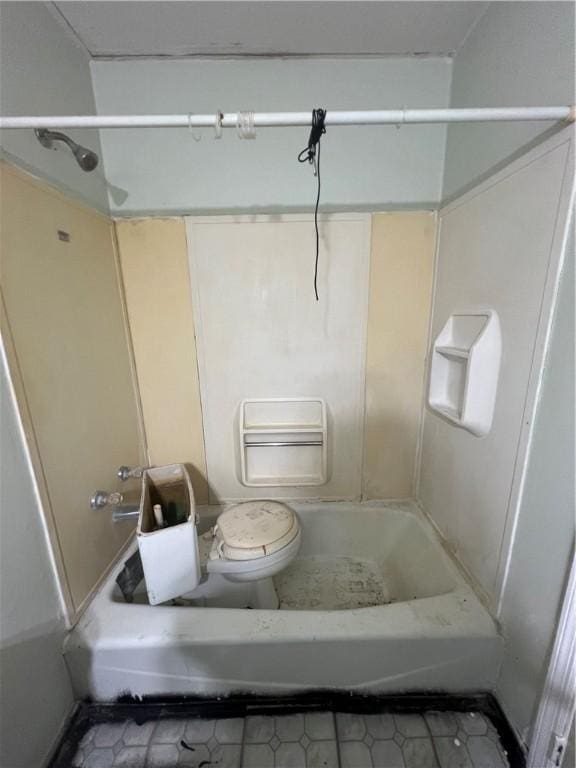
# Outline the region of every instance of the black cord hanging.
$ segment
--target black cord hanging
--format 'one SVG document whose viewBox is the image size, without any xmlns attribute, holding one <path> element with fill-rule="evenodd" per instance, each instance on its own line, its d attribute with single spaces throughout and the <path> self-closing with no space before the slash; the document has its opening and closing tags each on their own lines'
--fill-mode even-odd
<svg viewBox="0 0 576 768">
<path fill-rule="evenodd" d="M 314 273 L 314 289 L 316 301 L 319 299 L 317 287 L 319 248 L 318 211 L 320 199 L 321 185 L 320 166 L 321 144 L 320 142 L 322 135 L 326 133 L 325 122 L 326 110 L 322 109 L 313 109 L 312 114 L 312 126 L 308 141 L 307 147 L 300 152 L 297 159 L 301 163 L 307 162 L 314 166 L 314 174 L 317 178 L 317 193 L 314 217 L 316 240 L 315 268 Z"/>
</svg>

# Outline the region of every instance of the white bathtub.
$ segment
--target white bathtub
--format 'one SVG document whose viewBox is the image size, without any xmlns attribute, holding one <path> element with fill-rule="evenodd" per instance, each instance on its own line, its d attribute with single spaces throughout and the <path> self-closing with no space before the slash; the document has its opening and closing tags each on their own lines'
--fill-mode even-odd
<svg viewBox="0 0 576 768">
<path fill-rule="evenodd" d="M 135 695 L 217 695 L 238 692 L 291 693 L 308 689 L 331 688 L 370 692 L 491 690 L 503 647 L 496 625 L 452 560 L 446 555 L 433 530 L 414 503 L 331 503 L 294 505 L 301 518 L 304 532 L 302 550 L 291 574 L 281 576 L 276 584 L 283 603 L 277 611 L 123 603 L 114 581 L 126 557 L 116 567 L 66 641 L 65 654 L 77 695 L 106 701 L 128 692 Z M 200 514 L 213 514 L 209 507 Z"/>
</svg>

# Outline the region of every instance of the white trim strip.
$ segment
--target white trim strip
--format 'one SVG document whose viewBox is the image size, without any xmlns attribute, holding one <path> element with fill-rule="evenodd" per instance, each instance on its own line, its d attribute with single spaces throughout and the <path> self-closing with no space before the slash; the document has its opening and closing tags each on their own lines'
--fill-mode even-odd
<svg viewBox="0 0 576 768">
<path fill-rule="evenodd" d="M 530 748 L 527 768 L 554 768 L 561 765 L 575 712 L 574 679 L 576 668 L 576 562 L 573 558 L 567 586 L 565 591 L 563 605 L 547 675 L 536 718 Z"/>
</svg>

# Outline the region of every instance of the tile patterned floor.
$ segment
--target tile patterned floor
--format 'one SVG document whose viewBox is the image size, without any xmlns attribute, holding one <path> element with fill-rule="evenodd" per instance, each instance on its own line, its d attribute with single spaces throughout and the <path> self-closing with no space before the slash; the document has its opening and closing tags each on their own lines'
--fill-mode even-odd
<svg viewBox="0 0 576 768">
<path fill-rule="evenodd" d="M 429 711 L 423 714 L 374 714 L 366 715 L 324 712 L 211 720 L 189 719 L 162 719 L 139 725 L 132 721 L 95 725 L 84 735 L 71 768 L 227 768 L 508 768 L 509 764 L 493 724 L 479 712 L 458 713 Z"/>
</svg>

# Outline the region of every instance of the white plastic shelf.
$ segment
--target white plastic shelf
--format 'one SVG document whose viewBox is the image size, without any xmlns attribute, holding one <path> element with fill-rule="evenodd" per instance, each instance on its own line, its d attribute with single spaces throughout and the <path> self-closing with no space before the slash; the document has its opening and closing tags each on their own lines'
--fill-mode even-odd
<svg viewBox="0 0 576 768">
<path fill-rule="evenodd" d="M 325 402 L 320 398 L 261 399 L 243 400 L 240 406 L 239 431 L 240 447 L 240 466 L 241 482 L 248 487 L 274 487 L 322 485 L 327 482 L 327 427 Z"/>
<path fill-rule="evenodd" d="M 469 349 L 447 346 L 437 346 L 435 349 L 436 352 L 445 356 L 449 358 L 453 357 L 458 358 L 468 359 L 469 355 Z"/>
<path fill-rule="evenodd" d="M 430 408 L 453 423 L 477 436 L 485 436 L 491 429 L 496 398 L 501 355 L 501 336 L 499 319 L 495 311 L 491 309 L 479 312 L 459 312 L 450 316 L 435 341 L 432 350 L 428 404 Z"/>
</svg>

